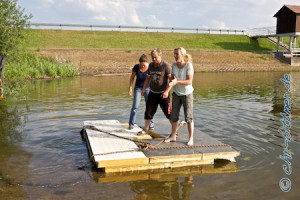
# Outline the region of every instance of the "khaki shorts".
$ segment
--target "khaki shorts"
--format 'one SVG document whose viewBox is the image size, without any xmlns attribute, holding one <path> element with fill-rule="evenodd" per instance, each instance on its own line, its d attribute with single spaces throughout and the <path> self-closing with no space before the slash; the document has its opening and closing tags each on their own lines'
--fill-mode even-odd
<svg viewBox="0 0 300 200">
<path fill-rule="evenodd" d="M 170 119 L 172 122 L 176 122 L 179 120 L 180 110 L 181 106 L 183 105 L 184 110 L 185 120 L 187 123 L 191 123 L 193 119 L 193 93 L 189 94 L 190 95 L 179 96 L 175 94 L 177 93 L 173 93 L 172 96 L 172 112 L 170 118 Z"/>
</svg>

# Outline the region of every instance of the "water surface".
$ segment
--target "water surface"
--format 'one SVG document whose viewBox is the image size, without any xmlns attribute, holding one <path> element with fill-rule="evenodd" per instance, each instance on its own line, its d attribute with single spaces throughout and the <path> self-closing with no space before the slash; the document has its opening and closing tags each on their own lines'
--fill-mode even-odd
<svg viewBox="0 0 300 200">
<path fill-rule="evenodd" d="M 96 170 L 90 164 L 83 170 L 77 169 L 88 163 L 89 158 L 85 144 L 81 139 L 79 133 L 85 120 L 96 120 L 115 119 L 127 123 L 132 100 L 127 94 L 129 80 L 129 76 L 89 77 L 82 77 L 52 80 L 43 80 L 14 84 L 6 86 L 6 98 L 0 102 L 0 199 L 7 199 L 258 199 L 297 199 L 299 195 L 300 159 L 299 131 L 300 127 L 300 73 L 293 72 L 289 73 L 292 78 L 292 90 L 289 94 L 292 99 L 292 110 L 293 118 L 291 131 L 295 141 L 290 144 L 290 148 L 293 153 L 291 161 L 293 170 L 291 175 L 287 176 L 282 168 L 284 161 L 278 157 L 283 153 L 284 140 L 277 132 L 281 125 L 279 112 L 283 112 L 284 100 L 283 95 L 288 91 L 280 81 L 285 73 L 271 72 L 226 73 L 200 73 L 195 75 L 194 82 L 194 104 L 195 128 L 201 130 L 240 151 L 241 155 L 237 159 L 237 163 L 217 163 L 216 166 L 185 168 L 176 171 L 164 170 L 152 173 L 142 172 L 112 178 Z M 284 177 L 290 178 L 292 185 L 290 192 L 284 193 L 279 187 L 279 180 Z M 143 103 L 138 116 L 138 123 L 143 124 Z M 156 115 L 155 120 L 165 119 L 160 109 Z"/>
</svg>

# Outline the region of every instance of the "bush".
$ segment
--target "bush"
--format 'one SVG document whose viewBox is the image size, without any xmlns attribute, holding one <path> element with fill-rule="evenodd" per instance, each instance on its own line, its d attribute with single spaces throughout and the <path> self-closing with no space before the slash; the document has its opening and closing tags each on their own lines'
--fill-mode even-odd
<svg viewBox="0 0 300 200">
<path fill-rule="evenodd" d="M 25 35 L 25 28 L 29 26 L 29 24 L 28 20 L 33 16 L 24 14 L 24 9 L 17 5 L 17 0 L 0 0 L 0 55 L 5 54 L 9 57 L 13 56 L 17 53 L 20 48 Z"/>
</svg>

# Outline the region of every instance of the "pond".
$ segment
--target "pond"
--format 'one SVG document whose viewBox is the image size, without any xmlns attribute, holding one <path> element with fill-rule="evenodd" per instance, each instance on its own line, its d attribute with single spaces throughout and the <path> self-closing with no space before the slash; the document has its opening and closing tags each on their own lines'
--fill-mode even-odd
<svg viewBox="0 0 300 200">
<path fill-rule="evenodd" d="M 50 80 L 43 80 L 31 81 L 6 85 L 6 98 L 0 101 L 0 199 L 258 199 L 297 199 L 299 195 L 300 178 L 300 72 L 289 72 L 291 87 L 289 92 L 280 79 L 284 78 L 285 72 L 227 72 L 225 73 L 196 73 L 194 79 L 194 108 L 195 128 L 233 147 L 241 152 L 236 163 L 223 164 L 219 167 L 215 166 L 186 168 L 175 171 L 166 170 L 150 178 L 141 178 L 152 176 L 145 172 L 134 173 L 127 175 L 125 179 L 116 177 L 105 182 L 106 175 L 93 168 L 89 162 L 86 144 L 82 141 L 79 133 L 85 120 L 95 120 L 116 119 L 122 122 L 128 122 L 132 98 L 128 96 L 128 90 L 129 76 L 81 77 Z M 291 98 L 292 125 L 290 129 L 293 140 L 286 144 L 279 131 L 283 125 L 282 121 L 286 103 L 284 94 Z M 292 184 L 289 192 L 284 192 L 279 183 L 282 178 L 288 178 Z M 142 102 L 138 115 L 138 124 L 143 125 L 143 112 L 145 107 Z M 291 153 L 289 158 L 284 160 L 283 156 L 286 145 Z M 283 166 L 290 161 L 291 172 L 288 176 Z M 163 114 L 159 108 L 154 120 L 159 120 L 164 118 Z M 87 165 L 82 171 L 77 168 Z"/>
</svg>

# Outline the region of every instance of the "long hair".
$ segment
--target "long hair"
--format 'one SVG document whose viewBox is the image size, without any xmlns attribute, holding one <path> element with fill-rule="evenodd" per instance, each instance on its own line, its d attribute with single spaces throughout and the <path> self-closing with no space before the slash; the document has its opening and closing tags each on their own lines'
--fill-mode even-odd
<svg viewBox="0 0 300 200">
<path fill-rule="evenodd" d="M 184 56 L 184 61 L 187 62 L 192 62 L 192 56 L 186 52 L 186 51 L 183 47 L 180 47 L 173 49 L 181 52 L 180 53 Z"/>
</svg>

